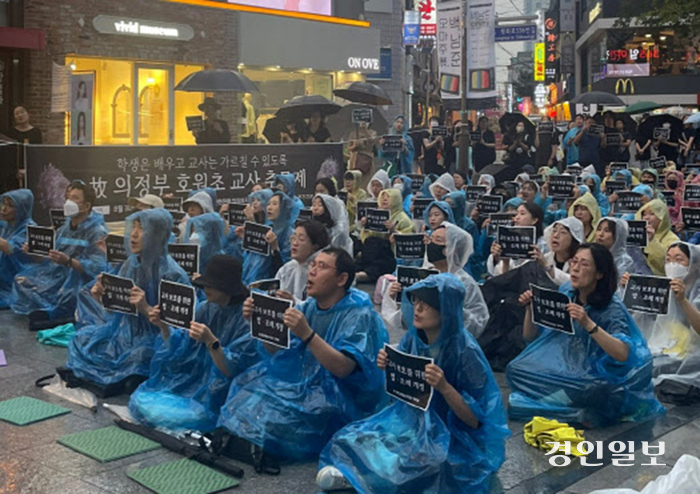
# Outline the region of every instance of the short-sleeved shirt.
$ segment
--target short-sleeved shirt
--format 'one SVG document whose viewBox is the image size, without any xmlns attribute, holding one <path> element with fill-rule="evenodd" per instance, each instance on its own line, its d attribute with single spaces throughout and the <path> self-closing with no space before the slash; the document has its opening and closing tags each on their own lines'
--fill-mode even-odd
<svg viewBox="0 0 700 494">
<path fill-rule="evenodd" d="M 590 164 L 597 165 L 600 160 L 600 146 L 601 140 L 600 136 L 592 134 L 584 130 L 578 145 L 579 151 L 579 163 L 584 166 Z"/>
</svg>

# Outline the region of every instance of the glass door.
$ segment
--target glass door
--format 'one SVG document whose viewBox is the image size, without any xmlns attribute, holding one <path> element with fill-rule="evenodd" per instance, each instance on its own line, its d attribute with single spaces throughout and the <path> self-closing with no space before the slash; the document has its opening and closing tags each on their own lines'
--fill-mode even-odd
<svg viewBox="0 0 700 494">
<path fill-rule="evenodd" d="M 134 115 L 135 143 L 142 145 L 172 145 L 174 140 L 173 123 L 173 72 L 172 67 L 152 66 L 137 64 L 134 75 L 135 79 L 134 86 L 138 89 L 133 93 L 135 110 Z"/>
</svg>

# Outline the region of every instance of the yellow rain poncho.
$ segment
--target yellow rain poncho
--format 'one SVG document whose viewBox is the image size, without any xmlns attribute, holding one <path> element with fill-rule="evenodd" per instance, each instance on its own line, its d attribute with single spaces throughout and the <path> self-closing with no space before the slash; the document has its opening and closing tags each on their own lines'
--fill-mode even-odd
<svg viewBox="0 0 700 494">
<path fill-rule="evenodd" d="M 588 192 L 576 200 L 571 206 L 568 211 L 568 216 L 573 218 L 576 205 L 581 205 L 587 208 L 592 217 L 591 229 L 585 240 L 588 242 L 594 242 L 596 233 L 595 226 L 601 218 L 601 213 L 596 198 L 589 192 Z"/>
<path fill-rule="evenodd" d="M 378 201 L 380 204 L 385 193 L 389 195 L 390 220 L 394 226 L 394 233 L 412 233 L 414 229 L 414 225 L 411 219 L 403 210 L 403 199 L 401 190 L 391 188 L 381 191 L 378 197 Z M 388 238 L 389 235 L 385 233 L 372 232 L 363 228 L 361 235 L 361 239 L 363 242 L 368 238 L 372 236 L 378 236 Z"/>
<path fill-rule="evenodd" d="M 661 221 L 653 238 L 648 242 L 648 246 L 643 250 L 647 258 L 647 262 L 654 275 L 661 276 L 665 276 L 665 259 L 667 250 L 670 245 L 680 240 L 671 230 L 671 223 L 667 205 L 657 198 L 642 206 L 635 215 L 635 220 L 641 221 L 643 213 L 648 209 Z"/>
</svg>

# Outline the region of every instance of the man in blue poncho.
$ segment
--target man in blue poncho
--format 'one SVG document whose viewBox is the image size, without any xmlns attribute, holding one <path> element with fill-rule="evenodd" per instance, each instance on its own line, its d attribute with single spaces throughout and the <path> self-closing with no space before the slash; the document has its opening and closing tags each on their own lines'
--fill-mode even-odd
<svg viewBox="0 0 700 494">
<path fill-rule="evenodd" d="M 498 385 L 480 347 L 463 325 L 461 306 L 466 292 L 457 277 L 447 273 L 431 276 L 403 291 L 402 302 L 403 317 L 408 331 L 397 348 L 402 352 L 434 359 L 434 363 L 425 366 L 425 379 L 434 390 L 429 409 L 423 411 L 398 400 L 376 415 L 348 425 L 337 433 L 322 452 L 320 464 L 323 468 L 317 478 L 320 487 L 327 490 L 351 486 L 359 492 L 388 493 L 487 493 L 491 476 L 505 460 L 505 440 L 510 434 L 506 425 L 506 417 Z M 377 359 L 378 366 L 384 370 L 390 357 L 382 349 Z"/>
<path fill-rule="evenodd" d="M 162 331 L 155 343 L 155 354 L 151 363 L 149 379 L 140 385 L 131 397 L 128 408 L 133 416 L 146 425 L 175 431 L 190 430 L 209 432 L 215 428 L 220 409 L 226 398 L 231 379 L 259 360 L 254 341 L 250 336 L 250 325 L 242 316 L 242 305 L 247 296 L 248 291 L 241 281 L 242 268 L 240 263 L 230 256 L 216 255 L 210 261 L 204 274 L 193 281 L 194 285 L 204 290 L 207 301 L 199 306 L 189 331 L 173 328 L 161 322 L 159 306 L 150 312 L 150 321 Z"/>
<path fill-rule="evenodd" d="M 126 219 L 125 248 L 130 255 L 119 271 L 119 276 L 133 280 L 134 286 L 131 291 L 129 302 L 139 310 L 135 316 L 116 312 L 110 314 L 104 323 L 83 327 L 70 342 L 67 369 L 60 369 L 59 373 L 70 385 L 86 386 L 101 396 L 105 397 L 124 392 L 130 393 L 149 376 L 149 367 L 154 351 L 154 342 L 158 329 L 149 322 L 149 311 L 157 304 L 160 281 L 165 280 L 185 284 L 190 283 L 186 273 L 168 254 L 167 246 L 173 224 L 172 216 L 162 208 L 134 213 Z M 105 290 L 99 277 L 92 291 L 94 297 L 100 301 Z"/>
<path fill-rule="evenodd" d="M 35 225 L 32 219 L 34 196 L 27 188 L 8 192 L 1 196 L 2 206 L 0 212 L 0 310 L 9 308 L 9 301 L 15 276 L 31 262 L 31 258 L 21 250 L 27 238 L 26 231 L 28 225 Z"/>
<path fill-rule="evenodd" d="M 64 211 L 66 222 L 56 233 L 56 250 L 51 251 L 47 259 L 38 260 L 16 276 L 10 300 L 11 309 L 18 314 L 30 314 L 30 329 L 42 329 L 52 327 L 72 321 L 77 301 L 77 295 L 81 287 L 107 268 L 105 253 L 98 245 L 106 236 L 107 232 L 103 216 L 92 210 L 96 199 L 94 189 L 80 180 L 75 180 L 67 187 Z M 24 252 L 29 247 L 25 243 Z"/>
<path fill-rule="evenodd" d="M 384 401 L 382 373 L 376 366 L 376 356 L 388 339 L 387 332 L 368 295 L 351 287 L 354 279 L 355 267 L 351 257 L 342 249 L 332 247 L 320 252 L 310 267 L 307 285 L 308 299 L 298 306 L 287 310 L 284 321 L 293 333 L 289 349 L 281 349 L 263 344 L 264 360 L 237 377 L 232 383 L 226 403 L 222 408 L 218 425 L 228 433 L 261 447 L 278 457 L 293 460 L 315 460 L 333 434 L 342 427 L 375 411 Z M 250 319 L 254 310 L 252 298 L 244 304 L 244 315 Z"/>
</svg>

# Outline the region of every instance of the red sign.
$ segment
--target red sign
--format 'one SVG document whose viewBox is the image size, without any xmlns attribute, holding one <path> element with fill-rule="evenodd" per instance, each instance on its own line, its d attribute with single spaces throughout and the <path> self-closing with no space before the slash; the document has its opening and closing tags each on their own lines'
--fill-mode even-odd
<svg viewBox="0 0 700 494">
<path fill-rule="evenodd" d="M 645 63 L 650 59 L 658 59 L 660 56 L 659 48 L 656 46 L 651 49 L 644 49 L 634 48 L 629 50 L 625 49 L 613 50 L 607 50 L 606 54 L 608 62 L 624 62 L 628 61 Z"/>
<path fill-rule="evenodd" d="M 420 13 L 421 22 L 420 29 L 420 36 L 437 36 L 437 23 L 436 0 L 414 0 L 415 9 Z"/>
</svg>

